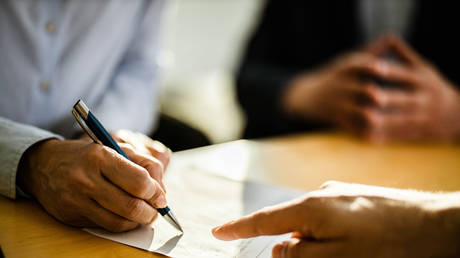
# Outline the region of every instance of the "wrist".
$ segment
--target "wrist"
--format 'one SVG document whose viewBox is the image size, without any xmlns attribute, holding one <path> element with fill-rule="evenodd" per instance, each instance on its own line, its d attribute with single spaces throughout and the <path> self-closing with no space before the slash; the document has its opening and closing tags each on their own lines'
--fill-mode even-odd
<svg viewBox="0 0 460 258">
<path fill-rule="evenodd" d="M 37 172 L 44 167 L 46 162 L 44 158 L 46 153 L 49 153 L 50 148 L 55 144 L 61 141 L 57 139 L 53 138 L 37 142 L 30 146 L 23 154 L 18 165 L 17 175 L 16 175 L 18 187 L 27 194 L 35 196 L 36 192 L 35 190 L 36 180 L 34 176 Z"/>
</svg>

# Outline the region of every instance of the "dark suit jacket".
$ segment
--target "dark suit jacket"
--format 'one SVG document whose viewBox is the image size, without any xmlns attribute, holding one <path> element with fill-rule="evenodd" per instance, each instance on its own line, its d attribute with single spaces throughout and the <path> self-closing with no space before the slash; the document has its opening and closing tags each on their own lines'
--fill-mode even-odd
<svg viewBox="0 0 460 258">
<path fill-rule="evenodd" d="M 280 98 L 285 86 L 298 73 L 312 69 L 328 61 L 337 56 L 360 46 L 363 37 L 358 12 L 357 1 L 329 0 L 308 1 L 304 0 L 273 0 L 268 2 L 261 21 L 255 33 L 249 43 L 237 76 L 237 89 L 239 101 L 246 113 L 248 122 L 245 134 L 245 138 L 261 137 L 298 131 L 312 130 L 325 127 L 312 121 L 306 122 L 293 121 L 286 117 L 280 110 Z M 417 51 L 439 68 L 446 77 L 458 85 L 460 81 L 460 51 L 456 50 L 460 48 L 459 31 L 457 27 L 460 12 L 455 1 L 418 0 L 412 22 L 411 33 L 406 39 Z"/>
</svg>

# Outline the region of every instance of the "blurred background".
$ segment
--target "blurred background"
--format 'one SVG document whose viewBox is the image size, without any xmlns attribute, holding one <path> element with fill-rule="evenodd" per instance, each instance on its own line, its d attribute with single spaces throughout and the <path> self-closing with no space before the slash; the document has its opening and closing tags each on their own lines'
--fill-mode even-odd
<svg viewBox="0 0 460 258">
<path fill-rule="evenodd" d="M 159 81 L 162 89 L 161 104 L 161 113 L 178 120 L 201 132 L 213 143 L 218 143 L 237 139 L 241 137 L 245 122 L 244 116 L 236 101 L 234 74 L 249 36 L 257 24 L 258 18 L 265 1 L 261 0 L 243 0 L 221 1 L 197 0 L 169 0 L 165 17 L 163 24 L 161 49 L 158 60 L 161 70 Z"/>
</svg>

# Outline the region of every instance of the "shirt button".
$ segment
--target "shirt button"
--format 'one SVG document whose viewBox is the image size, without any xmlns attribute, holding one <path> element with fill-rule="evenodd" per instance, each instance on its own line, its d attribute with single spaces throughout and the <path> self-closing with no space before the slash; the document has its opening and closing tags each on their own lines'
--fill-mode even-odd
<svg viewBox="0 0 460 258">
<path fill-rule="evenodd" d="M 56 24 L 53 22 L 48 22 L 46 25 L 46 31 L 49 33 L 53 33 L 56 29 Z"/>
<path fill-rule="evenodd" d="M 50 88 L 50 86 L 49 82 L 45 81 L 44 81 L 40 83 L 40 90 L 43 92 L 48 92 Z"/>
</svg>

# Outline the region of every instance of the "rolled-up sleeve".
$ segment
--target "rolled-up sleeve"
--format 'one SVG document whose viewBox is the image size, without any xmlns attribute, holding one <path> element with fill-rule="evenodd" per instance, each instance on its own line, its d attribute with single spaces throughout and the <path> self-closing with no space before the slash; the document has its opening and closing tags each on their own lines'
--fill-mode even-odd
<svg viewBox="0 0 460 258">
<path fill-rule="evenodd" d="M 35 127 L 22 124 L 0 117 L 0 194 L 10 198 L 16 198 L 16 175 L 19 162 L 24 152 L 35 143 L 50 138 L 61 138 L 61 136 L 52 133 Z"/>
</svg>

